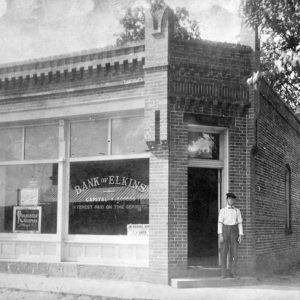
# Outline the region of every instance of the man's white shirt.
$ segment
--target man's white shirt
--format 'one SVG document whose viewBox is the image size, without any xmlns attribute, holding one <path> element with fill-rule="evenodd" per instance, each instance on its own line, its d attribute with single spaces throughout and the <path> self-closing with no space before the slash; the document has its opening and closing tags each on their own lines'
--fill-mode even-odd
<svg viewBox="0 0 300 300">
<path fill-rule="evenodd" d="M 238 224 L 239 234 L 239 235 L 243 235 L 243 228 L 242 221 L 243 221 L 241 213 L 239 209 L 228 205 L 227 206 L 221 209 L 219 213 L 218 224 L 218 234 L 222 234 L 222 225 L 234 225 Z"/>
</svg>

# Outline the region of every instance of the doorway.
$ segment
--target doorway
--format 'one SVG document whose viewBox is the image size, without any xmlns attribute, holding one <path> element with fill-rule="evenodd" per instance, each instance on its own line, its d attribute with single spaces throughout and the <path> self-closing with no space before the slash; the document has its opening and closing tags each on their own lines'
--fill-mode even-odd
<svg viewBox="0 0 300 300">
<path fill-rule="evenodd" d="M 188 170 L 188 266 L 218 267 L 219 260 L 218 255 L 218 245 L 217 224 L 218 220 L 219 198 L 221 182 L 221 169 L 205 168 L 198 168 L 190 167 Z"/>
</svg>

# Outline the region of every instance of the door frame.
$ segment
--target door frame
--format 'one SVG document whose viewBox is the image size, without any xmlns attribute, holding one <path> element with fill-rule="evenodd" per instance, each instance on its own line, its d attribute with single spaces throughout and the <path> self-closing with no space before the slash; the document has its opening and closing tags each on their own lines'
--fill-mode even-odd
<svg viewBox="0 0 300 300">
<path fill-rule="evenodd" d="M 229 133 L 228 128 L 224 127 L 206 126 L 188 124 L 188 132 L 197 132 L 216 133 L 220 135 L 220 140 L 219 147 L 220 151 L 219 156 L 219 160 L 205 159 L 188 159 L 188 168 L 199 168 L 218 169 L 218 213 L 225 204 L 226 200 L 226 193 L 228 192 L 229 182 L 229 164 L 228 166 L 229 158 Z M 220 264 L 220 252 L 219 254 L 219 266 Z M 217 246 L 220 247 L 220 245 Z"/>
</svg>

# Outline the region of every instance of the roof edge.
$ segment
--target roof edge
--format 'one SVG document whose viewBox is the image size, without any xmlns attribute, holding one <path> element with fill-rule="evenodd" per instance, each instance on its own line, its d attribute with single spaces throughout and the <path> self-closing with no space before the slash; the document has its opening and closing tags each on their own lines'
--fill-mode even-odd
<svg viewBox="0 0 300 300">
<path fill-rule="evenodd" d="M 8 73 L 29 72 L 35 70 L 37 71 L 41 69 L 49 68 L 66 66 L 71 65 L 78 63 L 98 61 L 100 59 L 110 58 L 115 57 L 127 55 L 144 51 L 144 41 L 139 41 L 137 42 L 130 42 L 125 44 L 121 46 L 110 46 L 102 48 L 98 48 L 63 54 L 21 61 L 0 64 L 0 75 Z M 132 49 L 134 50 L 127 50 Z"/>
</svg>

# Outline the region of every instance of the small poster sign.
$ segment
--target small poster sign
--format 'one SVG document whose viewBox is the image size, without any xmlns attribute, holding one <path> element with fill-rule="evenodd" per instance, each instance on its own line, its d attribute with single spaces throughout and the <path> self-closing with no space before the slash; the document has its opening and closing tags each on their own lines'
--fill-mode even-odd
<svg viewBox="0 0 300 300">
<path fill-rule="evenodd" d="M 127 227 L 127 235 L 132 236 L 149 236 L 149 224 L 128 224 Z"/>
<path fill-rule="evenodd" d="M 21 189 L 20 205 L 24 206 L 28 205 L 29 207 L 30 205 L 33 206 L 38 204 L 39 190 L 40 189 L 36 188 L 32 187 L 34 188 L 25 188 Z"/>
<path fill-rule="evenodd" d="M 13 232 L 21 232 L 36 233 L 40 233 L 41 231 L 41 206 L 31 206 L 33 207 L 27 206 L 28 207 L 20 206 L 15 206 L 13 209 Z"/>
</svg>

